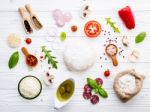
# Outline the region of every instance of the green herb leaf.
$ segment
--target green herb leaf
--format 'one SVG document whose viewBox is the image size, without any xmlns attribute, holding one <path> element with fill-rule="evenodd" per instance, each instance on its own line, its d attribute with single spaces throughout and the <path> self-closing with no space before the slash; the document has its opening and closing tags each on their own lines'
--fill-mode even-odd
<svg viewBox="0 0 150 112">
<path fill-rule="evenodd" d="M 94 89 L 94 91 L 97 95 L 99 93 L 99 89 L 95 88 L 97 89 Z"/>
<path fill-rule="evenodd" d="M 98 88 L 97 87 L 97 85 L 96 81 L 90 78 L 87 78 L 87 81 L 88 85 L 94 89 Z"/>
<path fill-rule="evenodd" d="M 107 92 L 105 91 L 106 90 L 100 87 L 98 90 L 100 96 L 101 95 L 103 98 L 107 98 L 108 96 Z"/>
<path fill-rule="evenodd" d="M 66 33 L 65 32 L 61 32 L 60 35 L 60 40 L 63 41 L 66 39 Z"/>
<path fill-rule="evenodd" d="M 108 95 L 105 89 L 100 86 L 101 85 L 97 85 L 96 81 L 90 78 L 87 78 L 87 83 L 92 89 L 93 87 L 94 92 L 97 94 L 98 94 L 104 98 L 107 98 L 108 96 Z"/>
<path fill-rule="evenodd" d="M 52 65 L 52 69 L 53 68 L 57 69 L 57 63 L 59 62 L 56 61 L 56 57 L 52 56 L 51 53 L 52 51 L 51 50 L 47 50 L 46 47 L 47 46 L 41 46 L 42 52 L 46 53 L 45 54 L 44 59 L 48 59 L 48 64 Z"/>
<path fill-rule="evenodd" d="M 143 41 L 144 40 L 146 36 L 146 32 L 142 32 L 138 34 L 135 39 L 135 43 L 139 43 Z"/>
<path fill-rule="evenodd" d="M 113 22 L 112 23 L 111 18 L 105 18 L 107 24 L 111 25 L 109 26 L 115 31 L 113 32 L 119 33 L 120 33 L 120 32 L 119 28 L 115 26 L 115 22 Z"/>
<path fill-rule="evenodd" d="M 14 68 L 17 64 L 19 60 L 19 54 L 17 50 L 16 52 L 14 52 L 11 56 L 9 60 L 8 65 L 10 69 Z"/>
</svg>

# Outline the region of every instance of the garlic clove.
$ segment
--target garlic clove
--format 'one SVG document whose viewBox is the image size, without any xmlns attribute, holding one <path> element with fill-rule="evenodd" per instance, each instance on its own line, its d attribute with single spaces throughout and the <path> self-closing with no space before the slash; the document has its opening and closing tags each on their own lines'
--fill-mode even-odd
<svg viewBox="0 0 150 112">
<path fill-rule="evenodd" d="M 132 54 L 136 57 L 139 58 L 140 56 L 140 54 L 138 50 L 133 50 Z"/>
<path fill-rule="evenodd" d="M 127 47 L 129 46 L 129 40 L 127 36 L 123 36 L 122 41 L 123 45 Z"/>
<path fill-rule="evenodd" d="M 140 56 L 140 54 L 138 50 L 133 50 L 129 56 L 129 61 L 132 62 L 137 62 Z"/>
</svg>

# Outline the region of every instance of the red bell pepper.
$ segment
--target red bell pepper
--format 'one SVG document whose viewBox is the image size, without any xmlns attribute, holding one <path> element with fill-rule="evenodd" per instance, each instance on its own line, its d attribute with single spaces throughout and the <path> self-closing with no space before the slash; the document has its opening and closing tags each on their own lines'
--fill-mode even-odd
<svg viewBox="0 0 150 112">
<path fill-rule="evenodd" d="M 124 7 L 126 8 L 122 8 L 122 9 L 118 11 L 118 13 L 120 17 L 128 29 L 131 29 L 135 28 L 135 21 L 134 16 L 130 7 L 128 6 Z"/>
</svg>

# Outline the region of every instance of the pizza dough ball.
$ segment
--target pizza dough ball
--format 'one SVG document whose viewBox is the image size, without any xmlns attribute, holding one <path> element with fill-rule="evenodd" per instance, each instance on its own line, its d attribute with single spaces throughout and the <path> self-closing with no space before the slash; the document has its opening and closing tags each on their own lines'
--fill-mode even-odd
<svg viewBox="0 0 150 112">
<path fill-rule="evenodd" d="M 85 70 L 89 68 L 95 63 L 96 59 L 96 53 L 93 47 L 89 44 L 88 44 L 82 40 L 76 40 L 78 41 L 73 40 L 71 42 L 70 40 L 66 46 L 63 56 L 64 61 L 69 70 L 74 71 L 81 71 Z"/>
<path fill-rule="evenodd" d="M 21 37 L 16 33 L 11 33 L 10 35 L 9 33 L 8 39 L 8 43 L 9 47 L 14 48 L 19 47 L 21 44 Z"/>
</svg>

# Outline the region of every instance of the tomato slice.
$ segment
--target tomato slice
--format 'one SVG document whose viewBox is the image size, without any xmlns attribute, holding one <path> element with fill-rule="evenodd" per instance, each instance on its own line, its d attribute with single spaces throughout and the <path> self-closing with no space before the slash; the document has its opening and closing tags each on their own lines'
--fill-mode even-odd
<svg viewBox="0 0 150 112">
<path fill-rule="evenodd" d="M 84 29 L 84 31 L 87 37 L 94 38 L 99 36 L 101 32 L 101 27 L 100 23 L 94 20 L 90 20 L 92 21 L 89 21 L 85 24 Z"/>
</svg>

